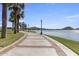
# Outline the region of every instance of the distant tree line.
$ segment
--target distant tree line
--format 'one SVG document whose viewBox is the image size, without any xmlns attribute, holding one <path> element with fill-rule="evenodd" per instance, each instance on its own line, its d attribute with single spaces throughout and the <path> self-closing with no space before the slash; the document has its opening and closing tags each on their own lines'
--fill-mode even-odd
<svg viewBox="0 0 79 59">
<path fill-rule="evenodd" d="M 41 29 L 46 30 L 79 30 L 79 28 L 75 28 L 75 29 L 69 26 L 59 29 L 51 29 L 43 28 Z M 28 29 L 33 30 L 40 30 L 41 28 L 37 27 L 31 27 Z"/>
</svg>

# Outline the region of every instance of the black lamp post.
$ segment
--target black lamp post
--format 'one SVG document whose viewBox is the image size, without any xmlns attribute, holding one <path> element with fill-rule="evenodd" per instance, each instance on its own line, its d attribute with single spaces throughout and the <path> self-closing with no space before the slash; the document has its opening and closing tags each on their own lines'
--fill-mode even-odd
<svg viewBox="0 0 79 59">
<path fill-rule="evenodd" d="M 42 29 L 42 19 L 41 22 L 41 34 L 40 32 L 41 36 L 43 34 Z"/>
</svg>

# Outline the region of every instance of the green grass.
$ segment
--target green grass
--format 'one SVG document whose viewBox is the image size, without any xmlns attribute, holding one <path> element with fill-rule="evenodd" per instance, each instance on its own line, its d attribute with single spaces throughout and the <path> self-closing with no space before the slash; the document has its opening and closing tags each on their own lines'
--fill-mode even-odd
<svg viewBox="0 0 79 59">
<path fill-rule="evenodd" d="M 79 55 L 79 41 L 75 41 L 64 38 L 58 37 L 56 36 L 46 35 L 56 40 L 57 41 L 58 41 L 66 46 L 72 50 Z"/>
<path fill-rule="evenodd" d="M 7 30 L 7 37 L 3 39 L 1 38 L 0 39 L 0 47 L 4 47 L 10 45 L 11 44 L 20 38 L 25 34 L 20 32 L 16 34 L 12 34 L 14 33 L 10 30 Z M 1 37 L 1 33 L 0 36 Z"/>
</svg>

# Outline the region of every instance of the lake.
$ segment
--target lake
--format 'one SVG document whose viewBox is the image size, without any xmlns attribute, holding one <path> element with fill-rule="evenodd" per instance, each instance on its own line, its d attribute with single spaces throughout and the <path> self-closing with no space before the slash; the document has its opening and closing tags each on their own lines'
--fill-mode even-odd
<svg viewBox="0 0 79 59">
<path fill-rule="evenodd" d="M 79 41 L 79 33 L 76 33 L 77 32 L 71 31 L 71 30 L 43 30 L 43 34 L 47 34 L 47 35 L 54 35 L 55 36 L 63 37 L 63 38 L 71 39 L 71 40 Z M 37 33 L 40 33 L 40 30 L 35 30 Z M 75 30 L 75 31 L 77 31 Z"/>
</svg>

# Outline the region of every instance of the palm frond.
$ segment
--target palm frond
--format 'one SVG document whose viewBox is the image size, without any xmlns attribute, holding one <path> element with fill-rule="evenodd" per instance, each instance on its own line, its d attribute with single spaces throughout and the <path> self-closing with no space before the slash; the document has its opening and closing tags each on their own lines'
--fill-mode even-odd
<svg viewBox="0 0 79 59">
<path fill-rule="evenodd" d="M 14 22 L 14 14 L 13 10 L 10 14 L 9 20 L 10 22 Z"/>
</svg>

